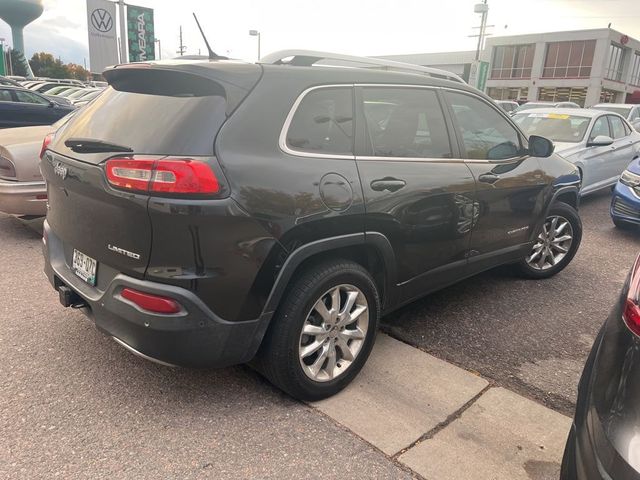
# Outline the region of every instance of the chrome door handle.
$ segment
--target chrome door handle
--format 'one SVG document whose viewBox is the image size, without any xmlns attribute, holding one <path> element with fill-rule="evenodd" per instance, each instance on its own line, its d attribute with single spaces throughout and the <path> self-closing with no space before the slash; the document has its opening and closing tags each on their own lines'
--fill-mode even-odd
<svg viewBox="0 0 640 480">
<path fill-rule="evenodd" d="M 373 180 L 370 184 L 372 190 L 380 192 L 386 190 L 390 192 L 395 192 L 406 186 L 406 182 L 404 180 L 398 179 L 391 177 L 386 177 L 382 179 Z"/>
<path fill-rule="evenodd" d="M 499 180 L 501 176 L 491 173 L 487 173 L 480 175 L 478 178 L 478 180 L 484 183 L 487 183 L 492 184 Z"/>
</svg>

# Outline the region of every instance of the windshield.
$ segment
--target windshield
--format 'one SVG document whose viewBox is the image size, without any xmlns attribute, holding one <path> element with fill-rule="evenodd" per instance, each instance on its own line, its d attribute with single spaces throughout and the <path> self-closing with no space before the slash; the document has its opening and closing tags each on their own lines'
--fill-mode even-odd
<svg viewBox="0 0 640 480">
<path fill-rule="evenodd" d="M 591 121 L 590 117 L 584 117 L 575 115 L 547 113 L 518 113 L 512 118 L 527 136 L 535 135 L 544 137 L 557 142 L 577 143 L 583 140 L 586 132 Z"/>
<path fill-rule="evenodd" d="M 599 106 L 593 106 L 592 109 L 617 113 L 625 118 L 627 118 L 631 110 L 631 107 L 619 107 Z"/>
</svg>

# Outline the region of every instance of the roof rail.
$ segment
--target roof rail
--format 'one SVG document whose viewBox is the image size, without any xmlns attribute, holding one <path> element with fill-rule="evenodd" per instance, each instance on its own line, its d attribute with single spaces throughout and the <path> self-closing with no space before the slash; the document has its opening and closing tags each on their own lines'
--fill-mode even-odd
<svg viewBox="0 0 640 480">
<path fill-rule="evenodd" d="M 298 66 L 312 66 L 316 64 L 320 64 L 324 66 L 334 66 L 364 68 L 375 68 L 392 71 L 410 73 L 418 73 L 437 78 L 441 78 L 458 82 L 465 83 L 463 79 L 456 74 L 440 69 L 383 59 L 376 58 L 355 56 L 308 50 L 281 50 L 265 56 L 259 60 L 259 63 L 266 64 L 282 64 Z"/>
</svg>

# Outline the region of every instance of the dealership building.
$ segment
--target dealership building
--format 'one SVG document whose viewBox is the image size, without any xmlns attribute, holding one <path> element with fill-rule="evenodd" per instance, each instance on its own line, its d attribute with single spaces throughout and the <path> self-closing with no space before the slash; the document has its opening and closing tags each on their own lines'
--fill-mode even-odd
<svg viewBox="0 0 640 480">
<path fill-rule="evenodd" d="M 480 60 L 489 63 L 485 92 L 495 99 L 558 101 L 572 101 L 584 106 L 607 102 L 624 103 L 640 103 L 640 41 L 612 29 L 611 28 L 494 37 L 487 38 L 485 49 L 480 53 Z M 466 80 L 475 60 L 475 52 L 449 52 L 436 54 L 394 55 L 383 58 L 441 68 L 459 74 Z"/>
</svg>

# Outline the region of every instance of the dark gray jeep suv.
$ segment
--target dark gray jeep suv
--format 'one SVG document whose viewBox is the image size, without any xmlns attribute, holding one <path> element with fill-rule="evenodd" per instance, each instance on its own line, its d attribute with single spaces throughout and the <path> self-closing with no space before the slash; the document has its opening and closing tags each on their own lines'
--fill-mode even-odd
<svg viewBox="0 0 640 480">
<path fill-rule="evenodd" d="M 505 112 L 484 95 L 446 72 L 377 60 L 328 55 L 317 52 L 284 52 L 254 64 L 222 60 L 168 61 L 117 66 L 103 73 L 111 86 L 43 144 L 41 168 L 48 185 L 49 208 L 44 229 L 45 270 L 63 305 L 82 308 L 98 327 L 129 350 L 162 363 L 189 366 L 225 366 L 250 361 L 274 383 L 295 397 L 314 400 L 337 393 L 357 375 L 372 349 L 380 316 L 428 293 L 498 265 L 513 263 L 522 274 L 539 279 L 556 274 L 570 262 L 581 241 L 581 223 L 576 211 L 580 179 L 576 168 L 552 153 L 553 145 L 542 137 L 526 138 Z M 350 60 L 369 68 L 351 69 Z M 333 61 L 343 66 L 318 66 Z"/>
</svg>

